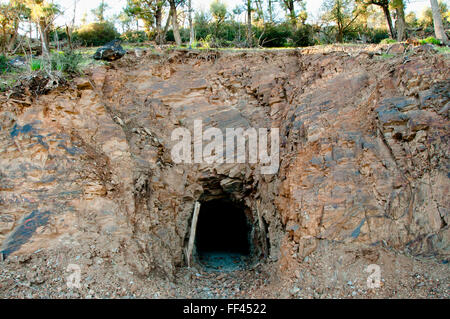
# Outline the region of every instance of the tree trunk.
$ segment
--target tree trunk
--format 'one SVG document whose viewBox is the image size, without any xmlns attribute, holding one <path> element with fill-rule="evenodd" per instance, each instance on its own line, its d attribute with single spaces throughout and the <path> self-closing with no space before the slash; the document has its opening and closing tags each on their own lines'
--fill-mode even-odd
<svg viewBox="0 0 450 319">
<path fill-rule="evenodd" d="M 188 5 L 189 15 L 188 19 L 189 18 L 190 36 L 190 38 L 189 47 L 192 48 L 192 46 L 195 40 L 194 33 L 194 28 L 192 16 L 192 0 L 189 0 Z"/>
<path fill-rule="evenodd" d="M 17 37 L 19 29 L 19 22 L 16 20 L 14 24 L 14 31 L 8 42 L 7 47 L 7 51 L 11 51 L 14 47 Z"/>
<path fill-rule="evenodd" d="M 402 4 L 398 7 L 400 8 L 396 8 L 397 18 L 397 26 L 396 24 L 397 32 L 397 41 L 401 42 L 405 40 L 406 40 L 406 25 L 404 9 L 404 5 Z"/>
<path fill-rule="evenodd" d="M 294 1 L 292 0 L 290 1 L 288 1 L 288 5 L 289 15 L 291 23 L 295 29 L 297 29 L 297 25 L 295 9 Z"/>
<path fill-rule="evenodd" d="M 161 44 L 167 43 L 166 42 L 166 36 L 169 29 L 170 23 L 171 25 L 172 13 L 172 9 L 170 9 L 169 12 L 169 14 L 167 18 L 165 27 L 164 28 L 163 32 L 161 36 Z"/>
<path fill-rule="evenodd" d="M 396 35 L 395 36 L 395 31 L 393 25 L 392 18 L 389 9 L 389 5 L 383 5 L 382 8 L 386 19 L 388 24 L 389 29 L 392 39 L 395 39 Z"/>
<path fill-rule="evenodd" d="M 274 19 L 273 18 L 273 1 L 275 0 L 268 0 L 268 5 L 269 17 L 270 23 L 273 23 Z"/>
<path fill-rule="evenodd" d="M 445 32 L 445 31 L 442 20 L 440 9 L 437 0 L 430 0 L 431 4 L 432 11 L 433 17 L 434 27 L 436 38 L 442 42 L 443 44 L 447 45 L 449 44 L 449 40 Z"/>
<path fill-rule="evenodd" d="M 172 24 L 175 41 L 177 45 L 177 46 L 181 46 L 182 43 L 180 34 L 179 29 L 178 23 L 177 10 L 175 2 L 175 0 L 171 0 L 170 3 L 170 5 L 172 13 Z"/>
<path fill-rule="evenodd" d="M 156 32 L 156 42 L 159 46 L 160 45 L 163 43 L 162 34 L 162 7 L 157 7 L 155 14 Z"/>
<path fill-rule="evenodd" d="M 70 51 L 73 51 L 72 38 L 72 37 L 69 26 L 66 25 L 66 32 L 68 39 L 68 43 Z"/>
<path fill-rule="evenodd" d="M 338 43 L 343 43 L 344 33 L 344 31 L 342 27 L 340 26 L 338 26 L 338 31 L 336 39 Z"/>
<path fill-rule="evenodd" d="M 46 19 L 41 18 L 39 21 L 38 26 L 40 37 L 41 37 L 42 53 L 44 56 L 48 56 L 49 54 L 49 40 L 47 26 L 45 20 Z"/>
<path fill-rule="evenodd" d="M 247 0 L 247 43 L 248 47 L 252 47 L 253 45 L 252 25 L 251 3 L 251 0 Z"/>
</svg>

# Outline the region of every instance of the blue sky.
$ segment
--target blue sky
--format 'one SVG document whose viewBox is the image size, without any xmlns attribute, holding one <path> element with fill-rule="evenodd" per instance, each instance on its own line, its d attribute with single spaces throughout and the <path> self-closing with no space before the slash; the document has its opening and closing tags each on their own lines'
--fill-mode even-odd
<svg viewBox="0 0 450 319">
<path fill-rule="evenodd" d="M 91 10 L 99 5 L 102 0 L 52 0 L 56 3 L 60 4 L 64 10 L 64 14 L 57 20 L 57 24 L 64 24 L 66 21 L 70 21 L 73 17 L 73 5 L 74 1 L 77 1 L 77 22 L 79 22 L 85 11 L 88 13 L 88 19 L 93 19 L 90 15 Z M 408 12 L 413 11 L 419 14 L 425 7 L 429 6 L 429 0 L 408 0 L 407 9 Z M 306 0 L 308 10 L 311 20 L 318 16 L 319 10 L 323 0 Z M 126 0 L 105 0 L 111 8 L 107 13 L 107 15 L 112 15 L 118 13 L 126 5 Z M 209 10 L 209 5 L 214 0 L 192 0 L 193 6 L 197 9 Z M 242 4 L 244 0 L 221 0 L 226 4 L 229 9 L 231 9 L 238 5 Z M 448 4 L 449 0 L 445 0 Z"/>
</svg>

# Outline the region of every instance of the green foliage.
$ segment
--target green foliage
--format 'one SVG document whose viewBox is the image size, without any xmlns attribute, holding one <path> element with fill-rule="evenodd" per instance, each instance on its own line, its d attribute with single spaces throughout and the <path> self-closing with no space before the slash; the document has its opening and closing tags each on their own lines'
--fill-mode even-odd
<svg viewBox="0 0 450 319">
<path fill-rule="evenodd" d="M 34 72 L 35 71 L 39 71 L 42 67 L 42 61 L 39 59 L 32 59 L 30 62 L 30 70 Z"/>
<path fill-rule="evenodd" d="M 389 34 L 388 30 L 376 29 L 374 30 L 368 29 L 366 34 L 370 37 L 370 43 L 378 44 L 385 40 L 389 39 Z"/>
<path fill-rule="evenodd" d="M 80 74 L 80 66 L 83 61 L 83 57 L 80 53 L 70 52 L 57 52 L 50 54 L 49 58 L 33 59 L 31 60 L 29 65 L 31 71 L 47 70 L 48 71 L 56 71 L 72 75 L 73 74 Z"/>
<path fill-rule="evenodd" d="M 419 41 L 419 43 L 423 45 L 424 44 L 430 44 L 437 45 L 441 45 L 441 41 L 436 39 L 437 38 L 431 37 L 429 37 L 425 39 Z"/>
<path fill-rule="evenodd" d="M 384 39 L 379 43 L 384 44 L 392 44 L 397 43 L 397 41 L 393 39 L 389 38 L 385 38 L 387 39 Z"/>
<path fill-rule="evenodd" d="M 54 40 L 56 38 L 60 41 L 64 41 L 68 39 L 68 37 L 65 29 L 61 28 L 57 28 L 57 29 L 52 30 L 49 35 L 50 36 L 50 40 Z"/>
<path fill-rule="evenodd" d="M 109 22 L 104 22 L 102 23 L 93 23 L 80 27 L 75 33 L 78 39 L 84 44 L 90 46 L 100 46 L 105 44 L 119 37 L 119 35 L 113 24 Z"/>
<path fill-rule="evenodd" d="M 298 27 L 296 31 L 294 32 L 293 37 L 293 42 L 296 47 L 303 47 L 310 46 L 314 45 L 313 30 L 312 26 L 307 25 L 303 25 L 299 27 Z"/>
<path fill-rule="evenodd" d="M 0 55 L 0 73 L 4 73 L 7 72 L 9 67 L 8 66 L 8 60 L 6 56 L 4 55 Z"/>
<path fill-rule="evenodd" d="M 292 25 L 288 23 L 279 24 L 275 24 L 267 23 L 264 29 L 258 28 L 255 30 L 254 34 L 256 38 L 260 39 L 260 45 L 264 47 L 283 47 L 287 46 L 288 42 L 292 42 L 293 34 L 293 30 Z"/>
<path fill-rule="evenodd" d="M 215 0 L 211 3 L 210 7 L 210 11 L 215 21 L 219 24 L 224 21 L 227 14 L 227 8 L 225 4 L 219 0 Z"/>
<path fill-rule="evenodd" d="M 53 53 L 50 58 L 51 69 L 69 74 L 80 74 L 80 65 L 83 61 L 83 57 L 81 54 L 70 51 L 68 52 L 61 52 Z"/>
<path fill-rule="evenodd" d="M 352 32 L 356 19 L 364 12 L 363 7 L 360 7 L 356 1 L 350 0 L 324 0 L 322 4 L 322 10 L 323 12 L 322 19 L 326 22 L 335 27 L 336 31 L 336 41 L 342 43 L 347 32 Z"/>
<path fill-rule="evenodd" d="M 120 37 L 124 42 L 133 43 L 142 43 L 146 41 L 148 41 L 148 37 L 146 33 L 143 31 L 139 31 L 131 30 L 122 34 Z"/>
<path fill-rule="evenodd" d="M 92 13 L 95 17 L 98 22 L 103 23 L 105 20 L 105 11 L 111 7 L 103 0 L 102 1 L 99 5 L 99 6 L 91 10 Z"/>
</svg>

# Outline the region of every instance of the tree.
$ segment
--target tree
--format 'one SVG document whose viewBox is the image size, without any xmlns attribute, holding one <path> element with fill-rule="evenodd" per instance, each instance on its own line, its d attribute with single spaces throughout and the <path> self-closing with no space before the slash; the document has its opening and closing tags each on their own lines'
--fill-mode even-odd
<svg viewBox="0 0 450 319">
<path fill-rule="evenodd" d="M 172 16 L 172 24 L 175 41 L 177 45 L 177 46 L 181 46 L 182 43 L 180 34 L 179 29 L 178 18 L 177 7 L 182 4 L 183 4 L 185 0 L 168 0 L 169 2 L 170 8 L 170 12 Z"/>
<path fill-rule="evenodd" d="M 108 4 L 106 4 L 104 0 L 102 0 L 98 7 L 93 9 L 91 11 L 96 18 L 97 21 L 101 23 L 105 22 L 105 14 L 106 10 L 110 8 Z"/>
<path fill-rule="evenodd" d="M 433 15 L 434 27 L 436 38 L 442 42 L 443 44 L 448 45 L 449 41 L 444 29 L 440 9 L 437 0 L 430 0 Z"/>
<path fill-rule="evenodd" d="M 195 40 L 194 27 L 192 15 L 193 11 L 192 4 L 192 0 L 188 0 L 188 18 L 189 22 L 190 36 L 189 47 L 192 48 L 192 46 Z"/>
<path fill-rule="evenodd" d="M 86 11 L 85 11 L 82 16 L 80 21 L 81 23 L 81 25 L 83 25 L 87 24 L 88 15 Z"/>
<path fill-rule="evenodd" d="M 212 16 L 215 22 L 215 33 L 214 31 L 216 38 L 218 35 L 218 31 L 220 26 L 225 19 L 227 14 L 227 10 L 226 5 L 219 0 L 215 0 L 211 3 L 210 7 L 210 11 Z"/>
<path fill-rule="evenodd" d="M 410 12 L 410 13 L 406 15 L 406 22 L 409 27 L 417 27 L 418 23 L 418 20 L 416 14 L 414 12 Z"/>
<path fill-rule="evenodd" d="M 16 0 L 12 0 L 4 4 L 0 4 L 0 47 L 3 52 L 12 50 L 17 38 L 19 31 L 19 27 L 21 20 L 29 17 L 29 11 L 21 2 Z"/>
<path fill-rule="evenodd" d="M 396 20 L 396 27 L 397 41 L 401 42 L 402 41 L 406 40 L 407 36 L 406 31 L 406 27 L 405 8 L 405 4 L 403 0 L 391 0 L 391 7 L 395 10 L 397 19 Z"/>
<path fill-rule="evenodd" d="M 282 4 L 283 6 L 287 11 L 287 15 L 291 23 L 294 27 L 294 28 L 298 28 L 297 27 L 298 18 L 301 18 L 303 25 L 307 18 L 307 15 L 305 7 L 305 4 L 303 0 L 282 0 Z M 301 13 L 297 16 L 295 5 L 296 3 L 300 4 L 300 5 L 302 9 Z"/>
<path fill-rule="evenodd" d="M 122 27 L 122 32 L 124 33 L 128 31 L 130 31 L 131 27 L 130 28 L 132 21 L 132 17 L 128 15 L 125 11 L 122 11 L 115 19 L 119 21 Z"/>
<path fill-rule="evenodd" d="M 233 13 L 234 19 L 235 21 L 237 16 L 238 18 L 244 11 L 245 13 L 245 7 L 241 5 L 237 5 L 232 11 Z M 238 24 L 238 41 L 241 42 L 241 21 L 237 20 Z"/>
<path fill-rule="evenodd" d="M 49 53 L 49 46 L 50 48 L 49 35 L 51 26 L 56 16 L 60 11 L 59 6 L 53 3 L 49 3 L 45 0 L 25 0 L 25 5 L 29 8 L 31 20 L 35 22 L 41 39 L 42 51 L 46 57 Z"/>
<path fill-rule="evenodd" d="M 421 26 L 426 28 L 431 27 L 433 27 L 433 13 L 431 7 L 427 7 L 421 14 L 421 18 L 420 16 L 419 22 Z M 448 10 L 448 7 L 446 3 L 442 1 L 438 1 L 438 3 L 443 23 L 447 22 L 446 21 L 447 16 L 450 14 Z"/>
<path fill-rule="evenodd" d="M 270 23 L 273 23 L 274 21 L 274 2 L 277 0 L 268 0 L 268 7 L 269 19 Z"/>
<path fill-rule="evenodd" d="M 396 36 L 392 20 L 392 17 L 389 8 L 390 4 L 390 0 L 360 0 L 361 3 L 365 5 L 375 5 L 381 7 L 385 16 L 389 30 L 391 37 L 394 39 Z"/>
<path fill-rule="evenodd" d="M 322 5 L 322 10 L 325 12 L 322 17 L 326 22 L 331 22 L 335 24 L 337 30 L 337 34 L 336 38 L 337 42 L 342 43 L 344 36 L 345 32 L 349 31 L 356 20 L 362 12 L 361 7 L 355 1 L 349 0 L 325 0 Z"/>
<path fill-rule="evenodd" d="M 144 21 L 147 33 L 150 34 L 150 30 L 154 28 L 156 35 L 155 39 L 157 44 L 161 44 L 165 42 L 165 38 L 167 31 L 168 24 L 171 18 L 170 13 L 167 22 L 167 27 L 163 30 L 162 25 L 164 7 L 167 3 L 166 0 L 128 0 L 126 8 L 124 10 L 129 16 L 133 16 Z"/>
<path fill-rule="evenodd" d="M 247 19 L 247 46 L 252 48 L 253 44 L 252 23 L 252 1 L 250 0 L 246 0 Z"/>
</svg>

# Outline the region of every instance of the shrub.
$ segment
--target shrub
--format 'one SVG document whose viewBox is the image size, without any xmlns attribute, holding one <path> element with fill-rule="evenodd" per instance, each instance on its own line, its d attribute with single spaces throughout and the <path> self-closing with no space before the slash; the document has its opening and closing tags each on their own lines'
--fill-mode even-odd
<svg viewBox="0 0 450 319">
<path fill-rule="evenodd" d="M 53 53 L 50 58 L 51 69 L 54 70 L 70 74 L 76 74 L 80 73 L 80 65 L 83 61 L 83 57 L 80 53 L 70 52 L 61 52 Z"/>
<path fill-rule="evenodd" d="M 293 43 L 298 47 L 303 47 L 310 46 L 314 45 L 314 40 L 313 36 L 314 34 L 312 26 L 308 25 L 305 25 L 298 27 L 298 29 L 294 32 L 293 37 Z"/>
<path fill-rule="evenodd" d="M 77 39 L 81 40 L 85 45 L 92 46 L 98 46 L 103 45 L 119 37 L 119 35 L 113 24 L 109 22 L 105 22 L 101 23 L 92 23 L 81 27 L 75 32 Z"/>
<path fill-rule="evenodd" d="M 431 37 L 429 37 L 425 39 L 419 41 L 420 44 L 426 44 L 441 45 L 441 44 L 440 40 L 435 39 L 437 38 Z"/>
<path fill-rule="evenodd" d="M 169 42 L 175 42 L 175 38 L 174 35 L 173 30 L 168 30 L 166 34 L 166 41 Z"/>
<path fill-rule="evenodd" d="M 269 23 L 265 25 L 265 29 L 257 28 L 254 32 L 254 36 L 258 39 L 260 39 L 260 45 L 264 47 L 283 47 L 287 45 L 288 39 L 292 39 L 293 35 L 292 27 L 286 23 L 278 25 L 270 24 Z M 244 32 L 244 38 L 246 30 L 244 25 Z"/>
<path fill-rule="evenodd" d="M 69 74 L 76 74 L 80 73 L 80 65 L 83 61 L 83 56 L 80 54 L 72 52 L 55 52 L 57 53 L 52 53 L 48 59 L 32 59 L 30 62 L 30 71 L 38 71 L 44 69 L 50 71 L 54 71 L 63 72 Z"/>
<path fill-rule="evenodd" d="M 30 62 L 30 70 L 33 71 L 37 71 L 41 69 L 42 67 L 42 61 L 38 59 L 32 59 Z"/>
<path fill-rule="evenodd" d="M 132 43 L 142 43 L 148 40 L 148 38 L 147 34 L 143 31 L 128 31 L 124 33 L 119 37 L 125 42 Z"/>
<path fill-rule="evenodd" d="M 6 56 L 4 55 L 0 55 L 0 73 L 4 73 L 8 71 L 9 66 L 8 65 L 8 60 Z"/>
<path fill-rule="evenodd" d="M 367 29 L 362 33 L 368 37 L 368 41 L 369 43 L 378 44 L 382 42 L 384 40 L 389 38 L 389 33 L 387 30 L 381 29 Z"/>
<path fill-rule="evenodd" d="M 397 43 L 397 41 L 393 39 L 389 38 L 385 39 L 384 39 L 379 43 L 384 44 L 390 44 Z"/>
<path fill-rule="evenodd" d="M 66 30 L 60 27 L 60 28 L 55 29 L 51 31 L 50 32 L 49 37 L 51 41 L 54 41 L 56 37 L 59 41 L 64 41 L 68 39 L 67 35 Z"/>
</svg>

